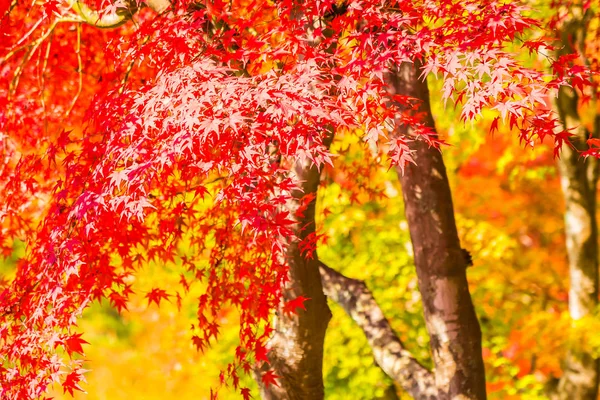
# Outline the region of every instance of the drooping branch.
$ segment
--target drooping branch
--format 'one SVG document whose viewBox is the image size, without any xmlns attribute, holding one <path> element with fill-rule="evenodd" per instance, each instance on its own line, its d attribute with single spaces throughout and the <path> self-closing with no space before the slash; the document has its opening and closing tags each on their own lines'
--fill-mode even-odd
<svg viewBox="0 0 600 400">
<path fill-rule="evenodd" d="M 96 10 L 92 9 L 82 2 L 80 1 L 74 1 L 71 7 L 82 19 L 86 23 L 92 25 L 98 28 L 104 28 L 108 29 L 117 27 L 123 24 L 132 18 L 132 17 L 137 10 L 136 8 L 118 8 L 113 12 L 107 13 L 103 13 Z"/>
<path fill-rule="evenodd" d="M 92 25 L 98 28 L 103 28 L 108 29 L 117 27 L 129 21 L 138 10 L 138 6 L 135 1 L 127 2 L 127 7 L 118 8 L 114 11 L 108 13 L 102 12 L 92 9 L 82 2 L 77 0 L 72 3 L 72 9 L 82 18 L 85 23 Z M 159 15 L 164 12 L 171 6 L 171 2 L 168 0 L 149 0 L 144 3 Z"/>
<path fill-rule="evenodd" d="M 412 354 L 406 350 L 402 342 L 395 333 L 372 294 L 363 281 L 349 278 L 320 262 L 319 268 L 324 292 L 331 299 L 340 305 L 346 312 L 359 326 L 365 334 L 377 363 L 387 375 L 400 385 L 405 391 L 418 400 L 432 400 L 438 398 L 433 374 L 416 360 Z"/>
</svg>

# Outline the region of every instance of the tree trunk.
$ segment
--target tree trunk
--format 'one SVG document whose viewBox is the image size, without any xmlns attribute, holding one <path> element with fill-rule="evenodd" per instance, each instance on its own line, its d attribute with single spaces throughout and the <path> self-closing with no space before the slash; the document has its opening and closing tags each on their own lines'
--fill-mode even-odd
<svg viewBox="0 0 600 400">
<path fill-rule="evenodd" d="M 410 145 L 416 165 L 410 164 L 405 167 L 404 174 L 398 167 L 398 174 L 401 182 L 406 214 L 413 248 L 417 275 L 424 308 L 424 314 L 435 366 L 435 380 L 439 399 L 486 399 L 485 373 L 481 350 L 481 331 L 470 296 L 466 273 L 468 262 L 465 251 L 461 248 L 456 227 L 450 188 L 441 152 L 434 148 L 430 148 L 423 140 L 414 140 Z M 418 79 L 420 63 L 411 64 L 405 63 L 390 74 L 390 92 L 413 97 L 422 101 L 420 111 L 425 113 L 425 122 L 434 129 L 434 121 L 431 113 L 427 83 Z M 413 133 L 409 126 L 397 126 L 397 134 L 410 137 Z"/>
<path fill-rule="evenodd" d="M 313 199 L 305 210 L 296 216 L 296 232 L 297 239 L 291 242 L 287 252 L 290 282 L 283 292 L 285 302 L 300 296 L 309 298 L 304 304 L 307 310 L 298 309 L 296 315 L 288 315 L 279 310 L 274 321 L 274 335 L 269 344 L 270 350 L 268 356 L 273 370 L 279 377 L 278 382 L 279 386 L 272 385 L 265 387 L 258 378 L 262 399 L 313 400 L 324 399 L 324 389 L 322 369 L 324 339 L 328 323 L 331 318 L 331 313 L 324 295 L 319 270 L 319 263 L 316 252 L 311 255 L 303 254 L 298 246 L 299 242 L 315 232 L 315 213 L 316 199 Z M 295 164 L 293 173 L 303 182 L 302 186 L 303 192 L 297 191 L 287 207 L 293 216 L 303 204 L 301 200 L 304 195 L 316 193 L 320 179 L 319 169 L 307 160 Z"/>
<path fill-rule="evenodd" d="M 562 87 L 559 91 L 555 104 L 563 128 L 575 134 L 570 140 L 574 148 L 563 146 L 558 164 L 565 205 L 565 227 L 570 279 L 569 302 L 569 312 L 573 323 L 593 313 L 598 303 L 598 231 L 596 219 L 596 196 L 598 176 L 598 160 L 592 157 L 582 159 L 577 150 L 585 150 L 589 132 L 583 125 L 578 110 L 578 93 L 570 87 Z M 563 374 L 559 382 L 555 399 L 596 400 L 598 395 L 599 362 L 583 349 L 579 340 L 573 338 L 569 343 L 569 349 L 563 364 Z M 580 7 L 572 6 L 569 17 L 561 26 L 558 56 L 579 51 L 583 55 L 587 19 Z M 597 126 L 593 136 L 598 137 Z"/>
</svg>

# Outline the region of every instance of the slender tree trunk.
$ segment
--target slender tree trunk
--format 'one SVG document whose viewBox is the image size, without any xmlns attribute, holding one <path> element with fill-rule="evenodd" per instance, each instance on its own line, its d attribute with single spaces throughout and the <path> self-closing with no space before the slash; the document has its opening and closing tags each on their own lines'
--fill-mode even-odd
<svg viewBox="0 0 600 400">
<path fill-rule="evenodd" d="M 439 399 L 486 399 L 485 373 L 481 350 L 481 331 L 470 295 L 466 273 L 468 262 L 465 252 L 460 245 L 455 222 L 450 188 L 441 153 L 420 140 L 416 140 L 410 145 L 416 165 L 406 165 L 404 172 L 397 170 L 401 182 L 406 214 L 413 248 L 417 275 L 424 308 L 425 319 L 435 366 L 435 380 Z M 390 91 L 394 94 L 410 96 L 422 101 L 420 111 L 425 113 L 425 122 L 434 129 L 434 122 L 431 112 L 427 83 L 418 79 L 420 63 L 410 64 L 406 63 L 390 74 Z M 398 125 L 396 134 L 410 136 L 412 128 Z"/>
<path fill-rule="evenodd" d="M 596 183 L 597 159 L 582 160 L 576 151 L 565 146 L 558 162 L 565 205 L 565 226 L 570 278 L 569 301 L 569 310 L 571 319 L 574 323 L 584 317 L 593 313 L 598 303 L 598 235 L 596 219 Z M 578 340 L 570 340 L 569 349 L 563 365 L 563 374 L 558 386 L 558 399 L 583 399 L 596 400 L 598 389 L 598 361 L 585 351 Z M 577 138 L 573 138 L 571 143 L 576 144 Z M 588 135 L 577 135 L 580 139 Z"/>
<path fill-rule="evenodd" d="M 598 175 L 598 160 L 592 157 L 585 159 L 581 158 L 577 150 L 587 149 L 586 141 L 591 133 L 583 126 L 578 110 L 578 93 L 570 87 L 562 87 L 559 91 L 555 104 L 563 127 L 575 134 L 570 141 L 574 149 L 567 146 L 563 146 L 558 165 L 565 204 L 565 227 L 570 279 L 569 302 L 570 317 L 574 323 L 584 317 L 593 313 L 598 304 L 598 229 L 596 219 L 596 198 Z M 569 340 L 569 349 L 563 364 L 563 374 L 559 382 L 555 399 L 589 400 L 596 400 L 598 395 L 599 363 L 581 345 L 580 340 Z M 557 56 L 577 52 L 583 56 L 587 21 L 581 6 L 572 6 L 568 18 L 561 26 Z M 597 127 L 593 135 L 597 137 L 599 133 Z"/>
<path fill-rule="evenodd" d="M 332 317 L 324 294 L 319 269 L 320 263 L 316 254 L 304 254 L 298 247 L 299 242 L 315 232 L 315 213 L 316 199 L 311 200 L 306 209 L 297 214 L 302 205 L 302 197 L 308 194 L 315 194 L 319 185 L 320 175 L 318 168 L 308 160 L 295 164 L 293 173 L 303 182 L 302 186 L 303 192 L 297 191 L 287 206 L 292 215 L 296 215 L 296 232 L 297 239 L 290 243 L 287 253 L 289 268 L 289 283 L 284 291 L 284 300 L 289 301 L 301 295 L 310 299 L 305 302 L 306 310 L 298 309 L 297 315 L 289 315 L 279 310 L 274 321 L 275 333 L 269 344 L 270 350 L 268 355 L 272 368 L 279 377 L 278 386 L 272 385 L 268 387 L 261 385 L 262 399 L 317 400 L 324 398 L 324 391 L 322 367 L 324 339 L 328 323 Z"/>
</svg>

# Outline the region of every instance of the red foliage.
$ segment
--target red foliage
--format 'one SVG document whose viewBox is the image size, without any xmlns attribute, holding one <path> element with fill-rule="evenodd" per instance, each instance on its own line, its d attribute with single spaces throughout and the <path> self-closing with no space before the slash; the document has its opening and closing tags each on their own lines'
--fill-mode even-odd
<svg viewBox="0 0 600 400">
<path fill-rule="evenodd" d="M 195 252 L 184 260 L 181 283 L 186 292 L 192 280 L 202 280 L 207 292 L 198 301 L 198 327 L 204 334 L 192 336 L 195 347 L 202 351 L 218 333 L 217 317 L 222 307 L 235 306 L 240 311 L 240 343 L 232 369 L 250 370 L 252 362 L 265 361 L 270 315 L 280 303 L 282 286 L 288 279 L 283 253 L 292 236 L 293 218 L 281 209 L 299 184 L 287 172 L 295 160 L 309 160 L 320 167 L 331 162 L 332 157 L 324 143 L 331 129 L 362 132 L 365 145 L 387 151 L 393 164 L 412 162 L 407 143 L 413 139 L 434 142 L 414 108 L 414 99 L 388 99 L 385 74 L 390 66 L 419 59 L 424 63 L 423 76 L 435 72 L 444 78 L 443 98 L 461 104 L 463 120 L 475 119 L 484 107 L 494 108 L 527 143 L 550 136 L 562 144 L 546 98 L 569 74 L 569 67 L 555 64 L 556 78 L 547 83 L 541 72 L 522 67 L 503 47 L 537 21 L 523 16 L 525 9 L 519 2 L 464 0 L 387 1 L 351 0 L 344 13 L 332 16 L 333 1 L 305 2 L 301 8 L 293 0 L 242 2 L 178 2 L 174 9 L 155 17 L 147 8 L 135 14 L 136 22 L 108 31 L 83 24 L 68 2 L 49 0 L 32 5 L 18 2 L 12 10 L 3 3 L 0 33 L 0 131 L 2 159 L 0 166 L 0 248 L 8 255 L 15 237 L 28 241 L 27 257 L 20 263 L 15 279 L 0 294 L 0 398 L 21 399 L 40 397 L 52 382 L 61 381 L 65 391 L 79 390 L 82 362 L 58 357 L 57 346 L 69 353 L 81 353 L 83 340 L 72 331 L 78 318 L 91 301 L 107 298 L 118 311 L 126 310 L 131 289 L 128 278 L 149 261 L 164 263 L 182 257 L 176 245 L 183 243 Z M 417 137 L 392 137 L 389 128 L 391 120 L 414 125 Z M 147 295 L 149 303 L 169 297 L 163 289 L 157 288 Z M 291 312 L 303 307 L 303 296 L 285 306 Z M 263 375 L 265 385 L 277 383 L 271 370 Z M 91 5 L 117 9 L 117 3 L 97 1 Z M 542 44 L 524 43 L 533 52 Z M 316 236 L 305 251 L 316 245 Z"/>
<path fill-rule="evenodd" d="M 262 382 L 267 388 L 271 385 L 279 386 L 277 382 L 277 378 L 280 378 L 271 370 L 267 370 L 261 377 Z"/>
<path fill-rule="evenodd" d="M 241 388 L 240 390 L 240 394 L 241 394 L 243 399 L 246 400 L 252 399 L 253 397 L 249 388 Z"/>
<path fill-rule="evenodd" d="M 168 300 L 170 296 L 167 293 L 164 289 L 157 288 L 153 288 L 150 292 L 146 294 L 146 298 L 148 299 L 148 305 L 150 305 L 153 301 L 157 306 L 161 306 L 160 305 L 161 300 Z"/>
<path fill-rule="evenodd" d="M 296 314 L 297 312 L 297 308 L 299 308 L 303 310 L 306 310 L 305 302 L 310 299 L 303 296 L 298 296 L 298 297 L 292 300 L 285 302 L 283 309 L 283 312 L 287 314 Z"/>
<path fill-rule="evenodd" d="M 70 356 L 74 353 L 83 354 L 83 350 L 82 345 L 89 343 L 81 338 L 82 333 L 77 333 L 79 334 L 74 334 L 65 338 L 62 344 L 65 349 Z"/>
</svg>

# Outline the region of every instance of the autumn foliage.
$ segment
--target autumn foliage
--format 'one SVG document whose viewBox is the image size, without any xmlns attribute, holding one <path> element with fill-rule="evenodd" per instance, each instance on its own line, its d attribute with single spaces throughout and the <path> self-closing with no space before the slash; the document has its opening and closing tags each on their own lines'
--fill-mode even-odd
<svg viewBox="0 0 600 400">
<path fill-rule="evenodd" d="M 418 139 L 439 146 L 416 112 L 415 99 L 388 95 L 386 77 L 389 68 L 419 59 L 423 64 L 422 78 L 434 73 L 442 79 L 442 100 L 460 108 L 460 119 L 472 122 L 486 108 L 493 111 L 492 133 L 505 123 L 528 145 L 545 140 L 558 150 L 569 134 L 558 128 L 549 100 L 559 85 L 570 84 L 577 88 L 589 83 L 588 71 L 570 57 L 552 60 L 553 75 L 528 67 L 506 48 L 517 41 L 525 54 L 551 50 L 551 43 L 532 34 L 540 24 L 520 2 L 447 0 L 393 1 L 357 0 L 340 3 L 333 1 L 179 1 L 161 15 L 132 2 L 90 2 L 88 6 L 103 13 L 131 13 L 130 21 L 105 31 L 84 20 L 71 1 L 46 0 L 34 3 L 0 2 L 0 200 L 0 248 L 8 256 L 16 239 L 27 242 L 27 253 L 0 294 L 0 397 L 6 399 L 40 398 L 55 381 L 68 393 L 81 389 L 83 336 L 75 330 L 79 315 L 92 302 L 105 298 L 118 311 L 126 310 L 135 275 L 151 262 L 177 265 L 181 285 L 175 291 L 156 286 L 145 294 L 148 304 L 177 303 L 194 287 L 203 288 L 197 302 L 197 320 L 191 331 L 193 344 L 202 352 L 219 334 L 219 315 L 231 306 L 239 311 L 239 341 L 234 360 L 220 377 L 249 399 L 249 389 L 238 386 L 239 375 L 267 361 L 267 341 L 271 334 L 270 317 L 282 299 L 282 287 L 288 279 L 285 256 L 294 218 L 285 207 L 300 183 L 288 172 L 296 160 L 308 160 L 321 168 L 333 169 L 332 154 L 325 143 L 331 131 L 354 135 L 375 155 L 371 162 L 402 166 L 413 161 L 407 144 Z M 397 137 L 390 133 L 394 123 L 414 125 L 416 137 Z M 285 313 L 298 313 L 310 299 L 299 297 L 283 306 Z M 277 384 L 277 377 L 270 370 L 261 377 L 264 385 Z M 304 245 L 307 255 L 316 249 L 317 237 L 310 237 Z M 342 173 L 360 176 L 361 169 L 345 166 Z"/>
</svg>

